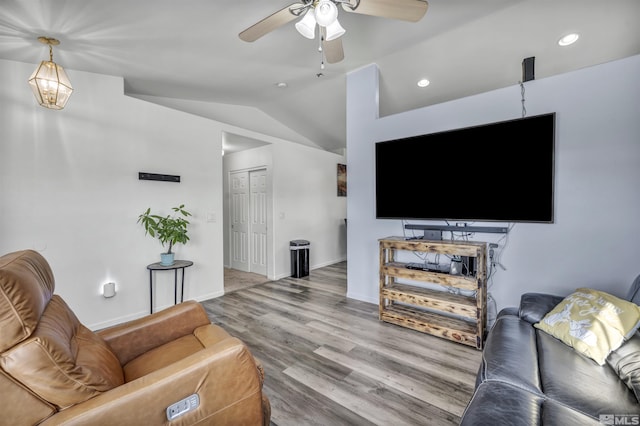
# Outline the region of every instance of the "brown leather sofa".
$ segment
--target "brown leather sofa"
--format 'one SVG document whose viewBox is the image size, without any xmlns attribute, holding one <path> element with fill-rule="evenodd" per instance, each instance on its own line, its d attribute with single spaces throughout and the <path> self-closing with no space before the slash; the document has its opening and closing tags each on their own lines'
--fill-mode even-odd
<svg viewBox="0 0 640 426">
<path fill-rule="evenodd" d="M 194 301 L 188 301 L 140 319 L 95 332 L 83 326 L 59 295 L 54 294 L 54 276 L 47 261 L 36 251 L 24 250 L 0 257 L 0 392 L 2 403 L 0 423 L 14 426 L 25 425 L 192 425 L 268 425 L 270 421 L 270 407 L 268 399 L 262 392 L 264 373 L 246 346 L 221 328 L 211 323 L 201 305 Z M 193 409 L 169 421 L 168 416 L 183 410 L 187 405 Z M 167 410 L 171 405 L 187 397 L 187 404 Z"/>
</svg>

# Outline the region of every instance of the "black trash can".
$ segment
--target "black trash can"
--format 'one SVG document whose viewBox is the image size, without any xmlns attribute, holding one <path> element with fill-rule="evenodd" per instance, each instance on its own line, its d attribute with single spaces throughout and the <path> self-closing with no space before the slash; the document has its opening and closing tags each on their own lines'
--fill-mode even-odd
<svg viewBox="0 0 640 426">
<path fill-rule="evenodd" d="M 298 278 L 309 276 L 309 251 L 310 243 L 306 240 L 290 240 L 291 264 L 291 277 Z"/>
</svg>

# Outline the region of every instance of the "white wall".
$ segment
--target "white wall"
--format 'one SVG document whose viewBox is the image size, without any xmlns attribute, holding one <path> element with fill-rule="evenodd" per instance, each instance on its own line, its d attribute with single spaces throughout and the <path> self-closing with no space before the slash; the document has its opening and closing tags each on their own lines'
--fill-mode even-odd
<svg viewBox="0 0 640 426">
<path fill-rule="evenodd" d="M 286 141 L 270 139 L 270 145 L 226 155 L 224 159 L 225 199 L 229 199 L 228 173 L 232 171 L 254 169 L 266 167 L 268 171 L 268 181 L 271 185 L 271 193 L 268 194 L 270 237 L 268 241 L 269 251 L 269 261 L 267 274 L 270 279 L 277 279 L 291 275 L 289 245 L 291 240 L 302 239 L 310 241 L 310 268 L 314 269 L 341 261 L 346 260 L 346 228 L 344 222 L 346 215 L 346 197 L 337 197 L 337 164 L 346 162 L 344 156 Z M 225 265 L 229 265 L 228 240 L 228 233 L 225 229 Z M 225 210 L 225 223 L 228 223 L 228 211 Z"/>
<path fill-rule="evenodd" d="M 314 269 L 341 261 L 346 259 L 346 228 L 344 222 L 348 197 L 337 197 L 337 163 L 345 163 L 345 158 L 340 155 L 295 144 L 281 144 L 274 147 L 274 213 L 276 218 L 274 221 L 275 275 L 279 278 L 291 275 L 290 254 L 290 240 L 307 239 L 310 243 L 310 268 Z M 347 183 L 347 195 L 351 191 Z"/>
<path fill-rule="evenodd" d="M 346 162 L 343 156 L 250 131 L 124 95 L 122 78 L 67 70 L 75 90 L 66 108 L 61 111 L 48 110 L 37 105 L 26 81 L 36 65 L 0 60 L 0 145 L 0 254 L 28 248 L 40 251 L 50 263 L 56 278 L 56 292 L 64 298 L 85 325 L 95 329 L 145 315 L 149 309 L 149 275 L 145 265 L 159 261 L 160 243 L 145 235 L 136 218 L 148 207 L 162 214 L 169 214 L 171 207 L 184 203 L 192 213 L 189 244 L 176 246 L 176 258 L 194 260 L 194 265 L 186 270 L 185 299 L 205 300 L 223 294 L 224 224 L 227 212 L 223 208 L 224 189 L 221 150 L 223 133 L 230 132 L 273 144 L 246 154 L 237 154 L 226 171 L 267 165 L 274 188 L 271 195 L 272 225 L 270 278 L 274 279 L 290 275 L 288 243 L 292 239 L 302 238 L 311 240 L 311 268 L 346 260 L 346 198 L 336 196 L 336 164 Z M 156 272 L 154 303 L 156 311 L 173 304 L 173 272 Z M 137 180 L 139 171 L 181 175 L 180 184 Z M 117 282 L 117 295 L 111 299 L 101 297 L 102 284 L 109 281 Z M 257 153 L 266 151 L 266 159 Z"/>
<path fill-rule="evenodd" d="M 207 213 L 222 213 L 222 177 L 221 138 L 223 129 L 220 123 L 124 96 L 122 78 L 67 70 L 75 90 L 66 108 L 61 111 L 48 110 L 37 105 L 26 81 L 36 65 L 0 60 L 0 175 L 0 254 L 30 248 L 40 251 L 51 264 L 56 280 L 56 290 L 67 302 L 85 325 L 97 328 L 147 314 L 149 309 L 149 277 L 146 265 L 158 261 L 162 246 L 146 235 L 136 219 L 148 206 L 161 213 L 170 213 L 170 208 L 183 202 L 194 215 L 190 229 L 191 242 L 176 247 L 177 258 L 194 260 L 194 266 L 186 270 L 185 298 L 202 300 L 223 294 L 222 222 L 206 222 Z M 154 305 L 159 309 L 173 304 L 173 273 L 156 273 L 157 296 Z M 181 175 L 181 183 L 138 181 L 138 171 Z M 113 280 L 117 283 L 117 295 L 111 299 L 102 298 L 100 291 L 103 283 Z"/>
<path fill-rule="evenodd" d="M 501 261 L 507 271 L 499 269 L 489 289 L 500 308 L 517 305 L 522 293 L 532 291 L 565 295 L 580 286 L 599 288 L 618 296 L 624 296 L 631 282 L 640 272 L 640 245 L 638 239 L 640 232 L 640 116 L 640 55 L 629 58 L 553 77 L 526 83 L 526 109 L 529 116 L 556 111 L 555 224 L 516 224 L 506 240 L 500 241 Z M 374 142 L 516 118 L 521 116 L 521 97 L 519 85 L 378 119 L 378 71 L 375 64 L 350 73 L 347 79 L 347 148 L 349 191 L 348 206 L 348 297 L 378 303 L 378 239 L 391 235 L 403 235 L 400 220 L 375 220 L 375 183 Z M 497 242 L 500 237 L 492 234 L 476 234 L 474 240 Z M 480 188 L 491 190 L 491 182 L 478 182 Z"/>
</svg>

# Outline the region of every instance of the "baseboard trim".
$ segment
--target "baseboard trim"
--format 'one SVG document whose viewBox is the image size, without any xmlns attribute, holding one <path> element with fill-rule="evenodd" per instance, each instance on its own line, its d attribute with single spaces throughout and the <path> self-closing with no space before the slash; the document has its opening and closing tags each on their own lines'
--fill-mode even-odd
<svg viewBox="0 0 640 426">
<path fill-rule="evenodd" d="M 334 260 L 321 263 L 320 264 L 310 265 L 310 271 L 332 265 L 338 263 L 343 262 L 347 260 L 346 256 L 343 258 L 341 258 L 337 260 Z M 291 273 L 285 273 L 283 274 L 277 275 L 272 279 L 270 280 L 276 281 L 280 279 L 291 277 Z"/>
<path fill-rule="evenodd" d="M 217 298 L 224 295 L 224 290 L 220 290 L 222 291 L 219 291 L 207 294 L 194 298 L 195 301 L 202 302 L 211 299 Z"/>
<path fill-rule="evenodd" d="M 149 310 L 143 311 L 114 318 L 110 320 L 88 325 L 87 326 L 90 330 L 95 331 L 123 323 L 141 318 L 149 314 Z"/>
<path fill-rule="evenodd" d="M 87 326 L 90 330 L 95 331 L 144 317 L 149 315 L 149 310 L 139 312 L 119 317 L 110 320 L 88 325 Z M 218 291 L 216 292 L 210 293 L 191 299 L 201 302 L 219 297 L 224 295 L 224 291 Z M 173 306 L 173 304 L 167 304 L 159 306 L 154 306 L 154 312 L 157 312 Z"/>
<path fill-rule="evenodd" d="M 338 263 L 343 262 L 347 260 L 346 255 L 345 257 L 335 260 L 333 260 L 325 262 L 311 266 L 310 267 L 311 270 L 316 269 L 317 269 L 328 266 Z"/>
<path fill-rule="evenodd" d="M 347 293 L 346 297 L 348 298 L 357 300 L 370 303 L 377 305 L 379 305 L 379 298 L 375 297 L 371 297 L 360 294 L 347 291 Z"/>
</svg>

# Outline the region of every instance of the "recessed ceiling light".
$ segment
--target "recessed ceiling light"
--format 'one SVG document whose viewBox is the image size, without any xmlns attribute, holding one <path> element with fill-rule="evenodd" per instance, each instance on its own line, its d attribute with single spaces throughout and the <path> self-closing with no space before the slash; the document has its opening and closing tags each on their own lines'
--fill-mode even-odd
<svg viewBox="0 0 640 426">
<path fill-rule="evenodd" d="M 422 79 L 418 81 L 417 84 L 420 87 L 427 87 L 430 83 L 431 82 L 427 79 Z"/>
<path fill-rule="evenodd" d="M 276 87 L 280 88 L 284 88 L 288 87 L 288 84 L 284 82 L 278 82 L 277 84 L 276 82 Z"/>
<path fill-rule="evenodd" d="M 564 36 L 558 40 L 558 45 L 562 46 L 566 46 L 570 45 L 574 43 L 578 40 L 579 36 L 580 35 L 576 33 L 572 33 Z"/>
</svg>

